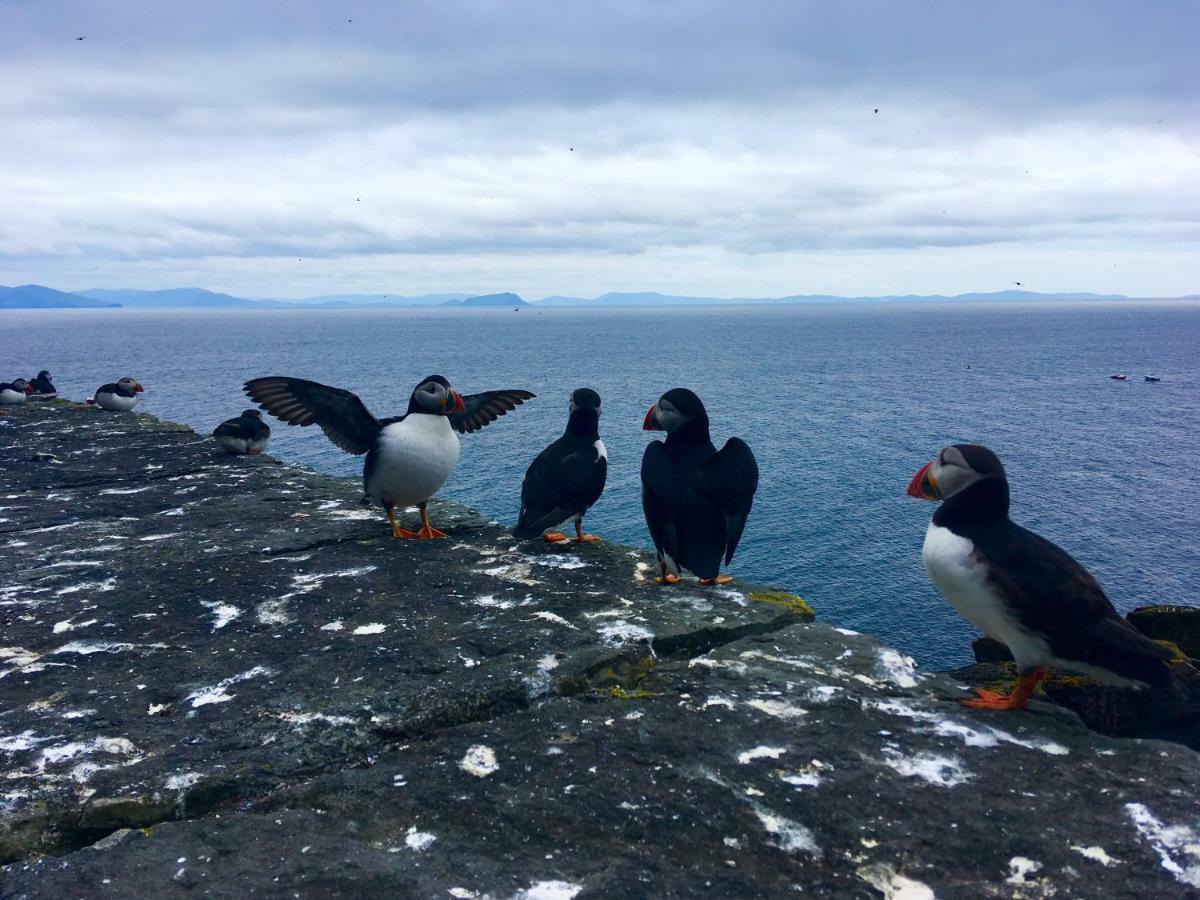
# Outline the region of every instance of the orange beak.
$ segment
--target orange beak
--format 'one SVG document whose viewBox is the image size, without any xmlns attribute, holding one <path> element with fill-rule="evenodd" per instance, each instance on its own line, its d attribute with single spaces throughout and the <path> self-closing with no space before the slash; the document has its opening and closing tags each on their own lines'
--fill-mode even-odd
<svg viewBox="0 0 1200 900">
<path fill-rule="evenodd" d="M 141 383 L 137 383 L 134 388 L 135 392 L 144 392 L 144 388 L 139 384 Z"/>
<path fill-rule="evenodd" d="M 935 501 L 940 500 L 940 494 L 931 473 L 933 462 L 931 461 L 920 469 L 911 480 L 907 490 L 907 495 L 914 498 Z"/>
<path fill-rule="evenodd" d="M 451 413 L 461 413 L 465 411 L 465 404 L 462 397 L 458 392 L 451 389 L 450 393 L 453 401 L 453 405 L 451 409 Z"/>
<path fill-rule="evenodd" d="M 657 403 L 650 407 L 644 419 L 642 427 L 644 431 L 661 431 L 663 430 L 656 420 L 656 415 Z"/>
</svg>

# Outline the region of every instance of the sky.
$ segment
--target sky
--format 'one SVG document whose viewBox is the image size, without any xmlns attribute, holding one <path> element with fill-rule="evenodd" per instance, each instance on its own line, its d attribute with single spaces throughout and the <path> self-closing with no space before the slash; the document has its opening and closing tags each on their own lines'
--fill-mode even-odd
<svg viewBox="0 0 1200 900">
<path fill-rule="evenodd" d="M 528 298 L 634 290 L 730 297 L 830 294 L 950 293 L 1012 289 L 1172 296 L 1200 291 L 1200 5 L 1188 2 L 759 2 L 636 0 L 632 2 L 231 2 L 0 0 L 0 284 L 41 283 L 62 289 L 203 287 L 258 298 L 338 293 L 517 292 Z"/>
</svg>

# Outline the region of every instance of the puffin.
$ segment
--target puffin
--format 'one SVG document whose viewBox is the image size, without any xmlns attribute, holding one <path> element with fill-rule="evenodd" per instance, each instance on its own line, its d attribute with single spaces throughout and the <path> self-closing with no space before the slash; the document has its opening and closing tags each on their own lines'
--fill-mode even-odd
<svg viewBox="0 0 1200 900">
<path fill-rule="evenodd" d="M 741 438 L 731 437 L 719 452 L 711 441 L 707 411 L 698 396 L 687 388 L 670 389 L 647 411 L 642 430 L 667 432 L 665 441 L 649 443 L 644 453 L 641 468 L 642 506 L 661 569 L 657 581 L 664 584 L 679 584 L 681 567 L 695 574 L 703 585 L 727 584 L 733 578 L 719 574 L 722 561 L 729 565 L 744 530 L 758 484 L 758 467 L 751 449 Z"/>
<path fill-rule="evenodd" d="M 290 425 L 319 425 L 332 442 L 342 450 L 356 455 L 367 454 L 363 470 L 365 501 L 376 500 L 384 509 L 395 539 L 430 539 L 448 536 L 430 525 L 426 511 L 427 503 L 448 478 L 460 455 L 458 434 L 477 431 L 536 395 L 526 390 L 497 390 L 464 396 L 455 391 L 444 376 L 433 375 L 422 380 L 411 393 L 407 411 L 401 416 L 376 420 L 355 393 L 309 380 L 278 376 L 258 378 L 244 383 L 245 393 L 264 410 Z M 394 517 L 394 508 L 418 507 L 422 525 L 417 532 L 401 528 Z"/>
<path fill-rule="evenodd" d="M 261 411 L 257 409 L 250 409 L 242 412 L 238 417 L 229 419 L 218 425 L 212 434 L 217 444 L 227 453 L 233 455 L 258 455 L 266 451 L 270 438 L 270 427 L 263 421 Z"/>
<path fill-rule="evenodd" d="M 30 397 L 32 399 L 41 400 L 54 399 L 57 395 L 56 389 L 52 383 L 50 371 L 42 370 L 38 374 L 31 382 L 32 390 Z"/>
<path fill-rule="evenodd" d="M 600 394 L 589 388 L 578 388 L 569 397 L 569 417 L 563 435 L 544 449 L 529 466 L 522 485 L 520 513 L 514 535 L 521 539 L 530 539 L 540 534 L 547 542 L 562 542 L 568 538 L 555 527 L 571 519 L 575 527 L 574 542 L 594 542 L 601 538 L 584 532 L 582 526 L 583 516 L 602 494 L 607 476 L 607 452 L 598 430 L 601 402 Z"/>
<path fill-rule="evenodd" d="M 29 395 L 33 392 L 33 388 L 25 379 L 17 378 L 13 382 L 0 384 L 0 405 L 11 406 L 25 403 Z"/>
<path fill-rule="evenodd" d="M 117 382 L 103 385 L 97 389 L 92 400 L 87 401 L 92 405 L 97 405 L 103 409 L 115 411 L 130 411 L 136 406 L 139 400 L 137 394 L 144 390 L 141 384 L 131 377 L 124 377 Z"/>
<path fill-rule="evenodd" d="M 976 689 L 977 697 L 961 701 L 964 706 L 996 710 L 1024 709 L 1037 684 L 1051 667 L 1099 678 L 1103 683 L 1131 687 L 1154 687 L 1177 693 L 1167 661 L 1173 656 L 1165 647 L 1148 639 L 1119 616 L 1097 580 L 1062 548 L 1009 519 L 1010 497 L 1006 471 L 993 451 L 977 444 L 949 445 L 914 475 L 906 492 L 913 498 L 940 502 L 927 529 L 922 555 L 926 570 L 939 591 L 964 619 L 1009 648 L 1016 662 L 1019 677 L 1010 695 Z"/>
</svg>

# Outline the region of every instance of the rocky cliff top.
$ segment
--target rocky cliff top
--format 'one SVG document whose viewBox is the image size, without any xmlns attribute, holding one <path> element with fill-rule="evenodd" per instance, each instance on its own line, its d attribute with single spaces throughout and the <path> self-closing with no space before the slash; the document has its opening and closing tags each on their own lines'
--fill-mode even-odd
<svg viewBox="0 0 1200 900">
<path fill-rule="evenodd" d="M 519 542 L 475 511 L 442 504 L 433 520 L 453 536 L 438 542 L 393 541 L 379 512 L 358 506 L 358 480 L 326 477 L 263 457 L 231 460 L 190 429 L 150 418 L 55 402 L 11 408 L 0 414 L 0 542 L 6 558 L 0 581 L 0 896 L 15 897 L 229 896 L 526 898 L 711 896 L 996 897 L 1200 896 L 1200 755 L 1176 744 L 1099 737 L 1061 708 L 1035 703 L 1028 712 L 1003 714 L 960 708 L 965 689 L 947 676 L 928 674 L 874 639 L 820 624 L 794 595 L 750 586 L 660 588 L 652 582 L 649 556 L 614 544 L 564 547 Z"/>
</svg>

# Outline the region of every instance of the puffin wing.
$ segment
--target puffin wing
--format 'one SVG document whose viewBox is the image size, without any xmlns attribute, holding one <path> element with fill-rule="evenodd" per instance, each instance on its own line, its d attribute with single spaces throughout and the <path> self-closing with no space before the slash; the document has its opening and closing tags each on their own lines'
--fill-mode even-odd
<svg viewBox="0 0 1200 900">
<path fill-rule="evenodd" d="M 1022 625 L 1046 638 L 1054 657 L 1065 662 L 1075 661 L 1114 672 L 1123 677 L 1151 684 L 1161 684 L 1170 677 L 1165 662 L 1172 654 L 1140 633 L 1117 613 L 1097 580 L 1061 547 L 1026 529 L 1008 522 L 1014 532 L 988 544 L 993 548 L 986 556 L 989 576 Z"/>
<path fill-rule="evenodd" d="M 235 418 L 224 421 L 213 430 L 213 437 L 219 437 L 246 438 L 248 436 L 239 418 Z"/>
<path fill-rule="evenodd" d="M 729 565 L 743 533 L 758 485 L 759 471 L 754 455 L 747 444 L 739 438 L 733 437 L 706 463 L 698 470 L 698 481 L 701 492 L 717 501 L 724 517 L 726 529 L 725 564 Z"/>
<path fill-rule="evenodd" d="M 606 480 L 607 462 L 590 443 L 585 446 L 568 443 L 560 439 L 543 450 L 528 468 L 522 487 L 522 498 L 518 529 L 523 534 L 533 535 L 562 522 L 568 518 L 589 508 L 601 495 Z"/>
<path fill-rule="evenodd" d="M 290 425 L 319 425 L 332 442 L 344 451 L 355 454 L 363 454 L 372 449 L 382 425 L 367 409 L 358 396 L 349 391 L 302 379 L 276 376 L 248 380 L 244 386 L 245 393 L 263 409 Z"/>
<path fill-rule="evenodd" d="M 652 540 L 661 557 L 664 552 L 677 562 L 680 556 L 672 498 L 672 486 L 675 481 L 675 472 L 664 443 L 659 441 L 651 441 L 644 451 L 641 467 L 641 496 L 644 515 Z"/>
<path fill-rule="evenodd" d="M 503 390 L 489 391 L 462 397 L 464 408 L 462 412 L 453 413 L 448 416 L 451 426 L 460 433 L 470 433 L 479 430 L 536 395 L 526 390 L 507 389 Z"/>
</svg>

